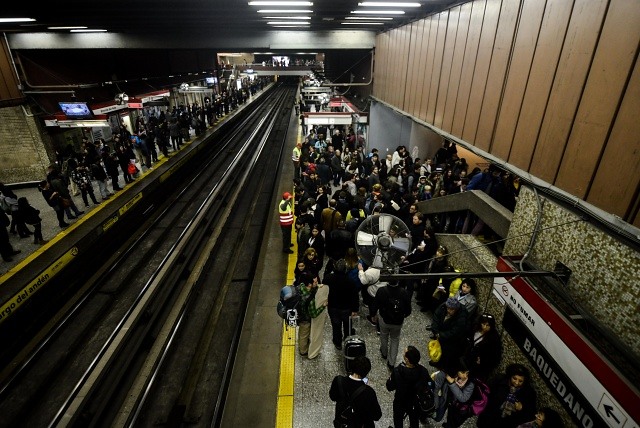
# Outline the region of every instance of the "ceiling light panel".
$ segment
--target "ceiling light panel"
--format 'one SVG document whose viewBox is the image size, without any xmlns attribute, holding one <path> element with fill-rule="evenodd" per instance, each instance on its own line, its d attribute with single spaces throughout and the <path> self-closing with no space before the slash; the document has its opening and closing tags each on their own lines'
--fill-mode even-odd
<svg viewBox="0 0 640 428">
<path fill-rule="evenodd" d="M 304 16 L 265 16 L 262 18 L 267 19 L 280 19 L 299 20 L 310 20 L 311 18 L 312 17 Z"/>
<path fill-rule="evenodd" d="M 370 10 L 364 10 L 360 11 L 351 11 L 352 14 L 366 14 L 387 15 L 404 15 L 405 13 L 404 11 L 398 10 L 376 10 L 378 11 Z"/>
<path fill-rule="evenodd" d="M 17 17 L 19 18 L 0 18 L 0 23 L 8 23 L 27 22 L 32 22 L 36 20 L 32 18 Z"/>
<path fill-rule="evenodd" d="M 282 10 L 274 9 L 266 9 L 264 10 L 259 10 L 256 12 L 261 13 L 270 13 L 277 14 L 281 13 L 298 14 L 302 14 L 313 13 L 313 11 L 311 10 L 307 10 L 285 9 L 280 9 Z"/>
<path fill-rule="evenodd" d="M 416 2 L 360 2 L 357 6 L 366 7 L 402 7 L 400 8 L 409 7 L 421 7 L 421 4 Z"/>
<path fill-rule="evenodd" d="M 305 1 L 251 1 L 247 3 L 251 6 L 285 6 L 289 7 L 296 6 L 313 6 L 313 2 Z"/>
<path fill-rule="evenodd" d="M 272 25 L 310 25 L 310 23 L 309 22 L 299 21 L 269 21 L 271 22 L 267 22 L 267 24 Z"/>
<path fill-rule="evenodd" d="M 374 20 L 378 21 L 383 20 L 392 20 L 395 18 L 391 17 L 371 17 L 361 16 L 363 17 L 358 16 L 356 17 L 347 17 L 344 19 L 349 20 Z"/>
</svg>

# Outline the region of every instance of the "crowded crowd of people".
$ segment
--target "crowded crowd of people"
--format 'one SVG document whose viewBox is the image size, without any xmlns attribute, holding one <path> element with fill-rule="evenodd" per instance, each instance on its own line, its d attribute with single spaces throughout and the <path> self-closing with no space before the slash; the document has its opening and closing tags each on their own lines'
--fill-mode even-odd
<svg viewBox="0 0 640 428">
<path fill-rule="evenodd" d="M 407 225 L 413 244 L 399 266 L 400 272 L 435 273 L 454 272 L 446 247 L 438 243 L 437 232 L 469 232 L 480 225 L 465 212 L 428 217 L 418 210 L 419 202 L 471 189 L 485 191 L 508 209 L 513 209 L 518 190 L 518 180 L 497 168 L 469 172 L 465 159 L 458 157 L 454 142 L 445 141 L 432 159 L 412 159 L 404 145 L 382 159 L 376 149 L 366 154 L 353 129 L 314 127 L 293 150 L 294 192 L 284 194 L 278 205 L 283 236 L 283 252 L 292 254 L 292 238 L 297 241 L 297 249 L 294 279 L 311 297 L 312 307 L 300 313 L 298 343 L 300 356 L 315 359 L 322 350 L 324 320 L 329 319 L 332 343 L 338 352 L 342 351 L 345 339 L 354 332 L 349 320 L 362 312 L 379 336 L 378 352 L 389 370 L 387 389 L 394 392 L 393 419 L 395 428 L 402 427 L 406 415 L 412 428 L 424 419 L 413 400 L 421 385 L 431 383 L 436 398 L 433 410 L 427 415 L 447 427 L 458 427 L 475 414 L 471 404 L 483 384 L 489 392 L 476 423 L 481 427 L 562 427 L 557 413 L 550 408 L 539 409 L 528 370 L 520 364 L 509 365 L 504 373 L 496 373 L 502 358 L 502 345 L 493 314 L 482 312 L 476 297 L 477 285 L 473 278 L 453 278 L 435 275 L 424 280 L 380 281 L 380 270 L 366 265 L 356 252 L 355 235 L 360 224 L 369 216 L 392 213 Z M 353 364 L 353 373 L 333 378 L 329 396 L 336 403 L 335 426 L 344 426 L 345 407 L 353 408 L 358 426 L 373 427 L 382 414 L 375 392 L 370 386 L 361 387 L 371 369 L 369 357 L 363 357 Z M 425 337 L 438 342 L 440 349 L 439 358 L 429 360 L 428 369 L 420 364 L 421 354 L 416 345 L 400 351 L 399 344 L 405 318 L 418 316 L 412 312 L 413 302 L 425 313 Z"/>
</svg>

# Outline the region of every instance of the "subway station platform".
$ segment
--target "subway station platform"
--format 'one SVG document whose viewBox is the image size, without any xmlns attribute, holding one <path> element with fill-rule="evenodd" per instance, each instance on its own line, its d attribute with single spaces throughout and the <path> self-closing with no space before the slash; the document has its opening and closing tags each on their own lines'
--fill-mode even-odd
<svg viewBox="0 0 640 428">
<path fill-rule="evenodd" d="M 250 299 L 245 311 L 246 316 L 224 408 L 221 427 L 331 427 L 334 414 L 334 404 L 329 398 L 329 387 L 334 376 L 345 373 L 343 354 L 332 345 L 330 320 L 325 321 L 322 352 L 313 361 L 299 355 L 296 344 L 297 328 L 288 328 L 275 312 L 280 289 L 283 285 L 292 283 L 296 256 L 280 253 L 281 236 L 276 205 L 283 191 L 292 191 L 293 168 L 288 156 L 297 142 L 303 138 L 297 117 L 292 114 L 283 168 L 280 172 L 279 185 L 273 196 L 272 219 L 264 232 L 265 237 Z M 10 235 L 10 241 L 14 249 L 22 251 L 9 262 L 0 262 L 0 294 L 3 302 L 17 291 L 8 289 L 9 280 L 16 275 L 34 270 L 34 263 L 45 250 L 68 237 L 108 205 L 125 198 L 130 190 L 182 151 L 187 151 L 196 140 L 192 139 L 182 149 L 166 158 L 161 153 L 151 169 L 138 165 L 141 170 L 133 184 L 118 183 L 124 189 L 102 202 L 95 185 L 95 195 L 100 204 L 94 205 L 90 200 L 87 208 L 79 194 L 73 197 L 78 208 L 85 212 L 77 219 L 68 221 L 71 225 L 65 229 L 59 228 L 55 213 L 35 186 L 20 186 L 12 188 L 18 197 L 26 197 L 33 206 L 40 210 L 44 240 L 49 241 L 43 245 L 33 244 L 33 237 L 20 238 L 16 235 Z M 386 390 L 385 383 L 389 375 L 385 360 L 380 357 L 380 340 L 375 328 L 365 319 L 369 309 L 361 305 L 359 317 L 354 324 L 357 334 L 366 340 L 367 354 L 373 364 L 368 383 L 375 389 L 384 416 L 375 426 L 384 427 L 392 426 L 392 409 L 393 393 Z M 402 330 L 397 362 L 401 362 L 403 350 L 409 345 L 417 346 L 422 355 L 421 363 L 431 371 L 428 361 L 427 349 L 428 333 L 425 327 L 431 323 L 430 314 L 422 313 L 414 301 L 412 315 L 406 319 Z M 462 426 L 467 427 L 476 425 L 473 417 Z M 430 420 L 425 426 L 442 426 Z"/>
</svg>

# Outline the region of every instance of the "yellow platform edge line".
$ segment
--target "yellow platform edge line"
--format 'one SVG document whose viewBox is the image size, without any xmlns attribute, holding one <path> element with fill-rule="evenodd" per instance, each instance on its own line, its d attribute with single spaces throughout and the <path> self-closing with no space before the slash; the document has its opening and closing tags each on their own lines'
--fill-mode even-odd
<svg viewBox="0 0 640 428">
<path fill-rule="evenodd" d="M 294 397 L 295 373 L 296 328 L 287 326 L 284 321 L 282 324 L 281 351 L 279 382 L 276 415 L 276 428 L 293 428 Z M 294 230 L 292 234 L 294 247 L 292 247 L 293 253 L 287 257 L 287 284 L 292 284 L 294 279 L 293 272 L 297 258 L 297 238 Z M 300 135 L 297 140 L 300 141 Z"/>
</svg>

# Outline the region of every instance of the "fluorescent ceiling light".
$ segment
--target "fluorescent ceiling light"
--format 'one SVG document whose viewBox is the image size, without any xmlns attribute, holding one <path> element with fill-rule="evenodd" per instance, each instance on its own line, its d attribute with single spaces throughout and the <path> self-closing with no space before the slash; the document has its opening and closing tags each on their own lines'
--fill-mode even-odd
<svg viewBox="0 0 640 428">
<path fill-rule="evenodd" d="M 380 11 L 364 10 L 366 11 L 351 11 L 352 14 L 367 14 L 392 15 L 401 15 L 405 14 L 405 12 L 400 10 L 396 10 Z"/>
<path fill-rule="evenodd" d="M 32 22 L 36 20 L 32 18 L 0 18 L 0 23 L 28 22 Z"/>
<path fill-rule="evenodd" d="M 251 1 L 247 3 L 251 6 L 313 6 L 313 2 L 305 1 Z"/>
<path fill-rule="evenodd" d="M 83 29 L 87 29 L 87 27 L 85 26 L 62 26 L 60 27 L 48 27 L 48 29 L 53 30 L 66 30 Z"/>
<path fill-rule="evenodd" d="M 273 28 L 308 28 L 307 26 L 301 25 L 273 25 Z"/>
<path fill-rule="evenodd" d="M 265 10 L 259 10 L 256 12 L 261 13 L 272 13 L 277 14 L 281 13 L 300 14 L 313 13 L 313 11 L 311 10 L 301 10 L 289 9 L 285 10 L 285 9 L 280 10 L 276 9 L 267 9 Z"/>
<path fill-rule="evenodd" d="M 302 21 L 269 21 L 271 22 L 267 22 L 267 24 L 272 25 L 310 25 L 310 23 Z"/>
<path fill-rule="evenodd" d="M 379 22 L 360 22 L 355 21 L 351 22 L 343 22 L 340 24 L 345 25 L 382 25 L 385 23 Z"/>
<path fill-rule="evenodd" d="M 103 32 L 107 32 L 107 30 L 105 29 L 73 29 L 69 31 L 73 33 L 84 33 Z"/>
<path fill-rule="evenodd" d="M 367 7 L 420 7 L 421 5 L 420 3 L 410 2 L 362 2 L 357 4 L 358 6 Z"/>
<path fill-rule="evenodd" d="M 262 18 L 267 19 L 284 19 L 303 20 L 310 20 L 311 18 L 312 17 L 304 16 L 265 16 Z"/>
<path fill-rule="evenodd" d="M 395 18 L 391 17 L 347 17 L 344 19 L 351 20 L 392 20 Z"/>
</svg>

